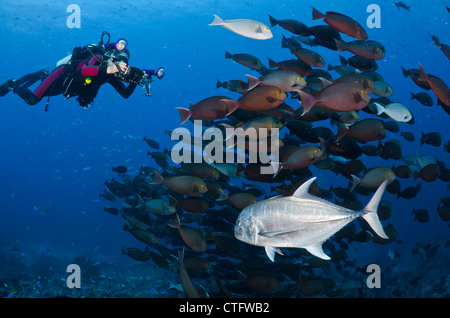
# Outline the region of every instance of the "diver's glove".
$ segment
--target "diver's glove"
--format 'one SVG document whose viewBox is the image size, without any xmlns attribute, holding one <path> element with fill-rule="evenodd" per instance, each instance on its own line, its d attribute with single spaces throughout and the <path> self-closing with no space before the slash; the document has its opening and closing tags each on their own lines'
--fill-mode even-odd
<svg viewBox="0 0 450 318">
<path fill-rule="evenodd" d="M 107 73 L 108 74 L 112 74 L 120 72 L 126 72 L 128 66 L 126 63 L 122 62 L 114 63 L 110 60 L 108 60 Z M 120 71 L 119 69 L 120 67 Z"/>
</svg>

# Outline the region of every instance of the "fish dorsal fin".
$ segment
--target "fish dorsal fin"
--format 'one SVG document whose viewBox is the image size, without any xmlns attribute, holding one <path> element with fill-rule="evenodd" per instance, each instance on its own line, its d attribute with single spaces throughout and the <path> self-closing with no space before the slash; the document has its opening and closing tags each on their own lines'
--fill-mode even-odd
<svg viewBox="0 0 450 318">
<path fill-rule="evenodd" d="M 310 196 L 309 192 L 308 191 L 310 186 L 314 181 L 317 178 L 315 177 L 310 179 L 305 182 L 294 192 L 293 196 L 296 197 L 300 198 L 308 196 Z"/>
<path fill-rule="evenodd" d="M 322 245 L 320 242 L 318 245 L 316 245 L 305 247 L 307 251 L 316 256 L 322 259 L 326 260 L 330 260 L 330 257 L 328 256 L 323 252 Z"/>
<path fill-rule="evenodd" d="M 271 197 L 265 200 L 269 200 L 276 199 L 282 197 L 281 195 L 278 195 Z"/>
</svg>

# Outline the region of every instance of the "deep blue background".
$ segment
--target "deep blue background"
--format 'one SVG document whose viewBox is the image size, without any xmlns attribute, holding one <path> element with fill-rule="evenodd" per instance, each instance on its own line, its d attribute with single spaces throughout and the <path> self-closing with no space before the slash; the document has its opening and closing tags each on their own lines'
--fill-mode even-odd
<svg viewBox="0 0 450 318">
<path fill-rule="evenodd" d="M 121 232 L 123 221 L 104 212 L 103 208 L 111 203 L 99 197 L 104 188 L 104 181 L 113 178 L 112 166 L 125 164 L 133 176 L 142 164 L 155 165 L 146 153 L 149 148 L 142 140 L 143 136 L 154 139 L 170 149 L 173 144 L 164 132 L 179 127 L 180 119 L 176 107 L 184 107 L 213 95 L 226 95 L 236 99 L 240 95 L 215 88 L 217 80 L 246 79 L 245 74 L 259 75 L 245 67 L 224 58 L 225 52 L 252 54 L 268 65 L 267 57 L 277 61 L 293 58 L 288 49 L 281 48 L 281 34 L 290 37 L 289 32 L 278 26 L 272 28 L 273 38 L 266 41 L 247 39 L 220 27 L 209 27 L 215 13 L 224 19 L 249 18 L 269 24 L 268 13 L 278 19 L 296 19 L 310 26 L 324 24 L 321 20 L 311 21 L 311 5 L 321 11 L 336 11 L 351 16 L 365 26 L 367 5 L 374 3 L 381 6 L 381 29 L 367 29 L 369 38 L 381 42 L 387 49 L 386 59 L 379 61 L 379 72 L 394 89 L 392 100 L 405 104 L 415 116 L 415 125 L 399 123 L 400 128 L 415 133 L 416 142 L 406 142 L 399 134 L 389 133 L 384 141 L 395 138 L 403 142 L 403 155 L 432 155 L 450 167 L 450 161 L 442 146 L 438 148 L 419 144 L 420 132 L 442 132 L 444 144 L 448 142 L 448 116 L 439 106 L 425 107 L 410 98 L 410 92 L 422 92 L 410 79 L 403 78 L 400 67 L 415 68 L 422 64 L 427 73 L 434 74 L 450 85 L 449 61 L 431 41 L 433 33 L 444 43 L 450 44 L 449 14 L 445 9 L 445 1 L 408 1 L 412 11 L 399 10 L 389 1 L 195 1 L 76 1 L 81 8 L 81 29 L 71 29 L 66 26 L 66 7 L 75 1 L 20 1 L 4 0 L 0 4 L 0 83 L 46 67 L 52 69 L 57 61 L 72 51 L 73 47 L 98 42 L 103 29 L 110 32 L 113 40 L 122 37 L 128 39 L 131 55 L 130 64 L 142 68 L 166 67 L 165 79 L 153 83 L 152 97 L 145 97 L 139 86 L 129 99 L 124 100 L 109 86 L 102 87 L 93 107 L 86 110 L 78 106 L 74 98 L 66 101 L 60 96 L 51 98 L 48 114 L 44 112 L 45 100 L 35 106 L 29 106 L 11 93 L 0 100 L 1 119 L 0 124 L 0 244 L 3 249 L 18 244 L 23 252 L 42 247 L 63 251 L 78 251 L 94 258 L 120 254 L 120 246 L 142 246 L 127 233 Z M 358 262 L 386 259 L 388 249 L 399 248 L 409 252 L 416 243 L 442 243 L 449 239 L 448 225 L 439 218 L 436 209 L 440 198 L 449 195 L 447 184 L 439 180 L 431 183 L 401 179 L 402 188 L 422 182 L 423 189 L 414 200 L 399 199 L 387 193 L 383 197 L 394 204 L 393 216 L 382 224 L 392 223 L 398 230 L 403 246 L 370 244 L 358 247 Z M 321 188 L 347 185 L 347 180 L 332 173 L 311 167 Z M 367 167 L 401 165 L 401 161 L 362 157 Z M 430 214 L 430 221 L 424 225 L 414 221 L 411 212 L 413 208 L 427 208 Z M 339 64 L 338 54 L 325 48 L 315 47 L 329 64 Z M 286 100 L 295 109 L 300 106 L 296 100 Z M 350 52 L 340 52 L 345 57 L 351 57 Z M 314 124 L 329 126 L 329 121 Z M 343 40 L 350 41 L 349 37 L 343 35 Z M 48 212 L 40 213 L 50 205 Z M 369 198 L 362 198 L 364 205 Z"/>
</svg>

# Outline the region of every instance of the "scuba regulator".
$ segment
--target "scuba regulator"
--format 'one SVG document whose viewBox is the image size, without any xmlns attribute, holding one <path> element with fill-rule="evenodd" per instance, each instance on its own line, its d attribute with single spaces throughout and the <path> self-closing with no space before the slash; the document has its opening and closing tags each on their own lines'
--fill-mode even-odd
<svg viewBox="0 0 450 318">
<path fill-rule="evenodd" d="M 110 35 L 107 31 L 103 31 L 99 44 L 100 46 L 104 46 L 106 51 L 104 55 L 112 60 L 112 61 L 116 66 L 119 72 L 113 74 L 119 79 L 124 82 L 136 84 L 140 86 L 144 86 L 146 90 L 145 96 L 151 96 L 151 90 L 152 76 L 156 76 L 158 79 L 162 79 L 165 74 L 165 70 L 162 66 L 155 70 L 147 69 L 142 70 L 136 67 L 128 66 L 126 70 L 122 71 L 118 64 L 118 63 L 122 61 L 120 54 L 127 52 L 128 45 L 127 41 L 123 37 L 114 43 L 110 43 Z M 105 34 L 108 37 L 106 43 L 104 41 Z"/>
</svg>

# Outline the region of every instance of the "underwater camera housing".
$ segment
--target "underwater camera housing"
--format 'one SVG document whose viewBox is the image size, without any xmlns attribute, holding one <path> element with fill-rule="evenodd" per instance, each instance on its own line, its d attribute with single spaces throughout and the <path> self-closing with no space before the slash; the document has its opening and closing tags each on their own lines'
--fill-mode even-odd
<svg viewBox="0 0 450 318">
<path fill-rule="evenodd" d="M 146 79 L 148 75 L 138 68 L 130 66 L 129 65 L 125 71 L 126 72 L 119 72 L 115 73 L 115 76 L 120 80 L 124 82 L 137 84 L 143 86 Z"/>
<path fill-rule="evenodd" d="M 124 82 L 131 83 L 142 86 L 145 86 L 146 90 L 146 96 L 151 96 L 151 88 L 152 76 L 156 76 L 158 79 L 162 79 L 165 74 L 165 70 L 162 66 L 155 70 L 145 69 L 142 70 L 136 67 L 128 66 L 126 70 L 122 71 L 118 64 L 119 62 L 123 62 L 120 56 L 120 53 L 126 52 L 128 47 L 128 42 L 123 38 L 119 39 L 117 42 L 113 43 L 110 42 L 110 34 L 104 30 L 99 41 L 99 46 L 103 46 L 106 51 L 103 55 L 112 59 L 112 61 L 116 66 L 119 72 L 115 73 L 116 78 Z M 127 56 L 125 63 L 129 60 Z M 108 38 L 105 41 L 105 35 Z"/>
<path fill-rule="evenodd" d="M 151 96 L 151 83 L 152 81 L 151 76 L 155 76 L 159 79 L 163 79 L 165 72 L 165 68 L 161 67 L 155 70 L 151 70 L 147 69 L 142 70 L 136 67 L 128 66 L 125 72 L 119 72 L 114 75 L 120 80 L 124 82 L 138 84 L 136 85 L 145 86 L 146 90 L 146 96 Z M 121 69 L 118 67 L 119 71 Z"/>
</svg>

